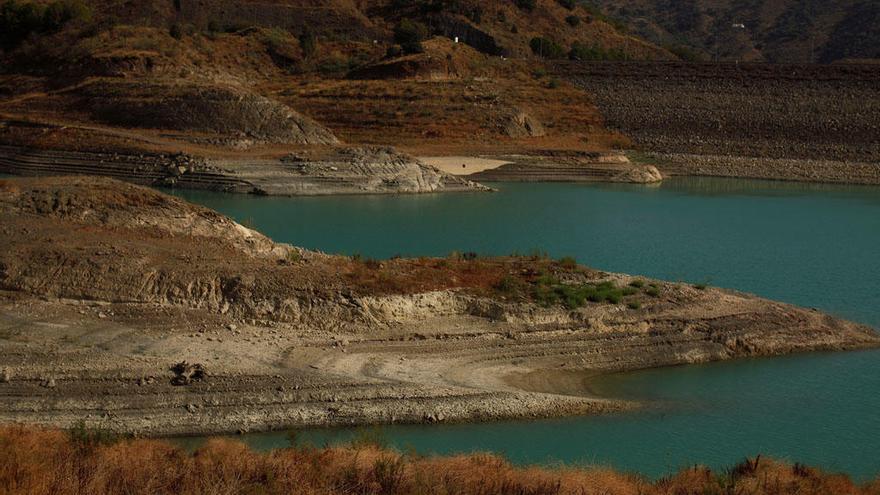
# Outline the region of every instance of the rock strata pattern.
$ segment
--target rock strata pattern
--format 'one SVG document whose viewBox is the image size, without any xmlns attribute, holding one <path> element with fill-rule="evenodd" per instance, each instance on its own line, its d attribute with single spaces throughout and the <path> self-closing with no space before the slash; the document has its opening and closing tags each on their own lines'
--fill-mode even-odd
<svg viewBox="0 0 880 495">
<path fill-rule="evenodd" d="M 541 417 L 615 410 L 634 404 L 589 396 L 560 386 L 560 373 L 602 372 L 819 350 L 840 350 L 878 346 L 880 339 L 871 329 L 813 311 L 730 291 L 639 279 L 576 267 L 566 277 L 619 287 L 649 286 L 637 305 L 590 303 L 575 309 L 509 299 L 478 284 L 486 277 L 529 270 L 526 258 L 360 261 L 276 244 L 216 213 L 147 188 L 98 178 L 0 179 L 0 369 L 15 369 L 15 377 L 0 385 L 0 422 L 19 422 L 67 427 L 77 425 L 145 435 L 217 433 L 321 425 L 457 421 Z"/>
</svg>

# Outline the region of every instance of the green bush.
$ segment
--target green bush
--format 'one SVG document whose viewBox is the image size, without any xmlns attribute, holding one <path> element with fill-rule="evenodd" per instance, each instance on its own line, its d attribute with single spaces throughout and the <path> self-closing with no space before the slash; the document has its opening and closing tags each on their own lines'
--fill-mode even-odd
<svg viewBox="0 0 880 495">
<path fill-rule="evenodd" d="M 402 19 L 398 25 L 394 28 L 394 39 L 397 44 L 404 45 L 411 43 L 419 43 L 428 37 L 429 33 L 427 26 L 419 22 L 408 19 Z"/>
<path fill-rule="evenodd" d="M 178 23 L 173 23 L 169 30 L 169 35 L 173 38 L 177 40 L 181 40 L 184 36 L 184 32 L 182 26 Z"/>
<path fill-rule="evenodd" d="M 692 62 L 704 61 L 704 56 L 699 52 L 687 46 L 678 44 L 666 44 L 664 48 L 683 61 Z"/>
<path fill-rule="evenodd" d="M 537 4 L 536 0 L 515 0 L 515 4 L 518 8 L 527 12 L 533 12 L 535 9 Z"/>
<path fill-rule="evenodd" d="M 569 25 L 573 27 L 577 27 L 581 22 L 581 18 L 575 15 L 570 15 L 565 18 L 565 20 Z"/>
<path fill-rule="evenodd" d="M 543 58 L 552 59 L 560 59 L 565 58 L 565 51 L 563 47 L 554 41 L 543 37 L 533 37 L 530 42 L 530 47 L 533 53 Z"/>
<path fill-rule="evenodd" d="M 559 260 L 559 265 L 564 268 L 569 269 L 573 269 L 577 267 L 577 262 L 575 258 L 568 256 L 569 257 L 564 257 Z"/>
<path fill-rule="evenodd" d="M 575 42 L 569 53 L 569 59 L 579 61 L 613 61 L 628 60 L 631 58 L 621 49 L 606 49 L 596 46 L 589 46 Z"/>
<path fill-rule="evenodd" d="M 508 297 L 515 297 L 521 295 L 521 294 L 525 288 L 525 282 L 516 276 L 506 275 L 494 285 L 494 288 L 501 294 Z"/>
<path fill-rule="evenodd" d="M 317 38 L 311 30 L 307 29 L 298 37 L 298 39 L 303 56 L 307 59 L 312 57 L 317 52 Z"/>
<path fill-rule="evenodd" d="M 544 274 L 538 281 L 532 292 L 533 300 L 539 304 L 546 307 L 561 305 L 569 309 L 574 309 L 584 306 L 586 302 L 618 304 L 629 294 L 623 289 L 617 287 L 611 282 L 605 282 L 598 284 L 571 285 L 561 283 L 554 277 Z"/>
<path fill-rule="evenodd" d="M 421 42 L 417 41 L 413 42 L 404 43 L 401 47 L 403 54 L 417 54 L 424 53 L 425 50 Z"/>
<path fill-rule="evenodd" d="M 401 45 L 390 45 L 386 51 L 385 57 L 389 59 L 400 57 L 403 53 Z"/>
<path fill-rule="evenodd" d="M 588 11 L 592 18 L 606 23 L 612 26 L 617 32 L 624 33 L 628 32 L 628 26 L 622 21 L 618 19 L 612 18 L 604 14 L 604 13 L 598 6 L 589 4 L 583 4 L 584 9 Z"/>
<path fill-rule="evenodd" d="M 30 36 L 37 34 L 47 34 L 56 32 L 72 21 L 85 21 L 91 19 L 91 9 L 81 0 L 56 0 L 47 4 L 38 4 L 33 2 L 20 0 L 4 0 L 0 5 L 0 47 L 6 50 L 14 48 Z"/>
</svg>

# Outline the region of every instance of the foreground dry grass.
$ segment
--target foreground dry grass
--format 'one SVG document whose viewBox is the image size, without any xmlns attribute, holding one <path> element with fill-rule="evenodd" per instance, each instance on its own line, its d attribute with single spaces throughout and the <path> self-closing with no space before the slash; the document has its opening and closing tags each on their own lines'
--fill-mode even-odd
<svg viewBox="0 0 880 495">
<path fill-rule="evenodd" d="M 791 466 L 763 459 L 747 461 L 722 474 L 703 468 L 691 468 L 655 483 L 604 469 L 563 469 L 517 468 L 494 456 L 484 455 L 426 458 L 400 454 L 368 445 L 328 449 L 286 449 L 263 454 L 252 451 L 241 443 L 225 440 L 212 440 L 192 455 L 165 441 L 147 440 L 101 441 L 94 437 L 14 426 L 0 428 L 0 494 L 425 494 L 603 494 L 608 495 L 641 494 L 880 494 L 880 482 L 858 487 L 843 475 L 829 475 L 799 465 Z"/>
</svg>

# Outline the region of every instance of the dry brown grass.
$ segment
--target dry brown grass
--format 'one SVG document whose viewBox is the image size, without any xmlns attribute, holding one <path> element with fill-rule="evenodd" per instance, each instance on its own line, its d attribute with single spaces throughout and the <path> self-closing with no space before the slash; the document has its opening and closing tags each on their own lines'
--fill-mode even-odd
<svg viewBox="0 0 880 495">
<path fill-rule="evenodd" d="M 506 61 L 507 67 L 486 69 L 504 72 L 504 77 L 434 81 L 416 80 L 349 80 L 303 79 L 298 84 L 267 88 L 279 99 L 319 121 L 346 142 L 396 146 L 415 154 L 481 153 L 486 154 L 499 154 L 552 149 L 563 150 L 607 150 L 620 137 L 604 128 L 602 119 L 590 98 L 585 92 L 564 83 L 554 89 L 547 88 L 547 78 L 535 78 L 516 63 Z M 524 111 L 542 123 L 546 130 L 546 136 L 518 138 L 506 136 L 503 127 L 513 109 Z"/>
<path fill-rule="evenodd" d="M 212 440 L 191 454 L 161 440 L 126 440 L 109 443 L 75 437 L 61 431 L 9 426 L 0 428 L 0 493 L 37 495 L 102 494 L 401 494 L 491 494 L 666 495 L 706 494 L 807 495 L 874 495 L 880 493 L 880 482 L 859 487 L 844 476 L 823 474 L 818 470 L 760 459 L 747 461 L 726 472 L 718 474 L 704 468 L 688 469 L 653 484 L 639 477 L 596 468 L 568 469 L 518 468 L 495 456 L 482 454 L 447 457 L 422 457 L 400 454 L 369 445 L 340 448 L 278 450 L 268 453 L 256 453 L 237 441 Z"/>
<path fill-rule="evenodd" d="M 533 284 L 542 276 L 547 275 L 563 279 L 584 282 L 597 278 L 600 273 L 565 260 L 554 260 L 542 255 L 526 256 L 482 257 L 474 253 L 453 253 L 444 258 L 396 258 L 384 261 L 365 259 L 334 258 L 332 264 L 333 270 L 345 277 L 346 285 L 368 294 L 407 294 L 450 289 L 467 289 L 479 294 L 504 297 L 516 295 L 511 291 L 499 287 L 503 281 L 512 279 L 518 284 L 526 285 Z"/>
</svg>

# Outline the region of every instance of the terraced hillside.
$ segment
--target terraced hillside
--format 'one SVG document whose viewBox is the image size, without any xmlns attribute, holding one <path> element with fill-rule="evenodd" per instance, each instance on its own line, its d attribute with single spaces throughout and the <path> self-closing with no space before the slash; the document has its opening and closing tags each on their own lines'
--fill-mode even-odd
<svg viewBox="0 0 880 495">
<path fill-rule="evenodd" d="M 171 182 L 181 187 L 214 184 L 216 189 L 274 194 L 327 194 L 343 192 L 423 192 L 482 189 L 385 148 L 396 146 L 417 155 L 468 153 L 509 153 L 544 154 L 546 150 L 598 151 L 626 141 L 624 137 L 606 130 L 588 95 L 540 71 L 543 59 L 566 55 L 575 48 L 626 57 L 669 58 L 668 52 L 621 33 L 580 7 L 542 0 L 533 8 L 508 2 L 371 2 L 291 0 L 230 2 L 222 0 L 139 1 L 123 0 L 9 0 L 0 21 L 6 28 L 0 48 L 0 144 L 5 145 L 5 173 L 104 173 L 145 183 Z M 211 163 L 210 170 L 185 167 L 183 173 L 173 173 L 174 163 L 163 161 L 158 170 L 122 170 L 141 157 L 186 155 L 199 163 Z M 76 153 L 133 156 L 137 159 L 107 160 L 107 166 L 85 166 Z M 195 173 L 210 173 L 224 177 L 195 178 Z M 67 156 L 62 160 L 42 159 L 54 155 Z"/>
</svg>

